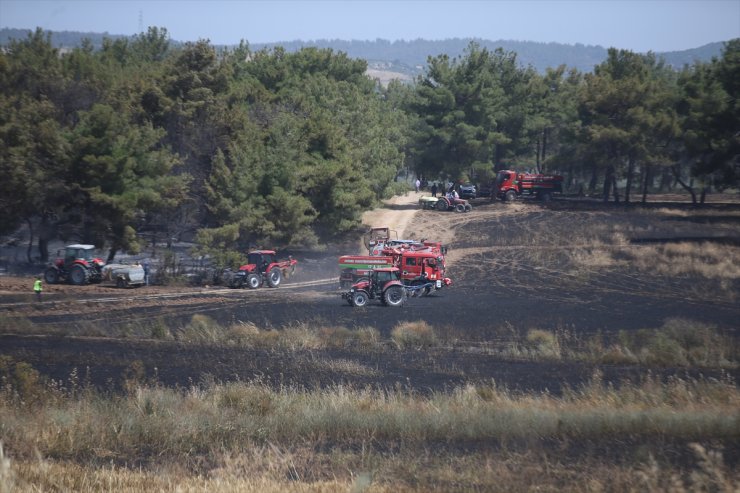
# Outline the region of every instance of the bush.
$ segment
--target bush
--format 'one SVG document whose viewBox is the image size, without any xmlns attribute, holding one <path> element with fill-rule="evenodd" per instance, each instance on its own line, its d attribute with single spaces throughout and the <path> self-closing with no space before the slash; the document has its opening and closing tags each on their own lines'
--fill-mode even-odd
<svg viewBox="0 0 740 493">
<path fill-rule="evenodd" d="M 433 346 L 436 342 L 436 337 L 433 328 L 424 321 L 416 321 L 412 322 L 402 322 L 395 326 L 391 333 L 391 337 L 400 350 L 414 347 L 428 347 Z"/>
<path fill-rule="evenodd" d="M 225 332 L 224 328 L 211 318 L 207 316 L 199 314 L 192 315 L 190 322 L 179 335 L 179 339 L 186 342 L 195 343 L 217 344 L 225 340 Z"/>
<path fill-rule="evenodd" d="M 562 350 L 559 339 L 555 333 L 549 331 L 538 329 L 532 329 L 527 333 L 526 342 L 530 349 L 538 356 L 554 359 L 561 359 L 562 355 Z"/>
</svg>

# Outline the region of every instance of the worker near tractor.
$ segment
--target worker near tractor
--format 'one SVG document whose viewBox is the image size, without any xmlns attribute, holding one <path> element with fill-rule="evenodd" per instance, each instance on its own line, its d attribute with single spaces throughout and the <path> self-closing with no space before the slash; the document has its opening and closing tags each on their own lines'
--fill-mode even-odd
<svg viewBox="0 0 740 493">
<path fill-rule="evenodd" d="M 436 198 L 437 190 L 437 186 L 436 182 L 432 184 L 431 190 L 432 196 Z"/>
<path fill-rule="evenodd" d="M 36 295 L 37 301 L 41 302 L 42 300 L 42 282 L 41 277 L 36 277 L 36 279 L 33 286 L 33 289 Z"/>
</svg>

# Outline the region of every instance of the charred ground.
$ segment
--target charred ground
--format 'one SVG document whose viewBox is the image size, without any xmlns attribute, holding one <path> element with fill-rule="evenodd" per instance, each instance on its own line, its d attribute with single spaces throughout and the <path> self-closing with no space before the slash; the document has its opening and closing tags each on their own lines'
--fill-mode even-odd
<svg viewBox="0 0 740 493">
<path fill-rule="evenodd" d="M 629 208 L 560 200 L 544 206 L 533 203 L 478 203 L 472 213 L 460 214 L 416 210 L 412 198 L 391 205 L 372 221 L 391 222 L 403 237 L 439 239 L 449 245 L 448 272 L 455 285 L 426 298 L 413 298 L 400 310 L 374 304 L 359 310 L 341 301 L 336 282 L 306 287 L 303 282 L 336 277 L 336 257 L 340 252 L 294 252 L 301 263 L 299 272 L 278 289 L 228 290 L 218 287 L 156 286 L 127 291 L 98 286 L 50 286 L 41 305 L 31 301 L 31 278 L 0 277 L 2 331 L 0 353 L 27 362 L 49 377 L 65 380 L 75 368 L 99 388 L 119 388 L 135 364 L 144 377 L 171 386 L 186 386 L 206 380 L 261 380 L 269 383 L 311 387 L 343 383 L 387 387 L 400 385 L 417 391 L 440 390 L 469 382 L 493 381 L 513 389 L 559 392 L 564 386 L 576 387 L 598 370 L 608 382 L 636 380 L 649 371 L 665 375 L 688 373 L 682 368 L 647 368 L 635 365 L 602 365 L 557 361 L 535 361 L 502 356 L 502 349 L 522 340 L 531 329 L 565 332 L 575 342 L 600 333 L 606 340 L 625 332 L 658 328 L 671 318 L 695 321 L 718 329 L 737 347 L 740 310 L 737 301 L 740 204 L 713 204 L 699 209 L 671 204 Z M 386 348 L 331 347 L 318 349 L 229 347 L 218 344 L 193 344 L 178 340 L 177 334 L 196 314 L 205 315 L 222 327 L 243 322 L 278 331 L 297 324 L 315 328 L 342 327 L 352 330 L 370 326 L 378 330 Z M 440 341 L 435 347 L 399 350 L 390 340 L 391 330 L 403 321 L 424 321 L 433 327 Z M 175 340 L 152 339 L 154 326 L 166 326 Z M 738 371 L 701 368 L 692 373 L 712 376 L 727 371 L 736 378 Z"/>
</svg>

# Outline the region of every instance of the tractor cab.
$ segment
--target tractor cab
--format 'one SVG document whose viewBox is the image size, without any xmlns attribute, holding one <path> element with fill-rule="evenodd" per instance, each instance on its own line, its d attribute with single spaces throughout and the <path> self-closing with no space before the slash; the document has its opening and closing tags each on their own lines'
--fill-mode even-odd
<svg viewBox="0 0 740 493">
<path fill-rule="evenodd" d="M 79 262 L 85 264 L 93 263 L 95 260 L 98 264 L 103 262 L 94 257 L 94 245 L 75 244 L 66 246 L 63 250 L 59 250 L 57 254 L 59 256 L 55 262 L 58 267 L 64 265 L 70 267 L 74 262 Z"/>
<path fill-rule="evenodd" d="M 384 268 L 378 269 L 373 271 L 371 275 L 371 282 L 375 284 L 378 288 L 382 289 L 388 282 L 395 281 L 400 281 L 400 269 L 393 267 L 395 268 Z"/>
<path fill-rule="evenodd" d="M 248 257 L 247 265 L 254 265 L 260 273 L 265 273 L 270 265 L 274 264 L 276 261 L 276 255 L 275 251 L 261 250 L 249 252 Z"/>
</svg>

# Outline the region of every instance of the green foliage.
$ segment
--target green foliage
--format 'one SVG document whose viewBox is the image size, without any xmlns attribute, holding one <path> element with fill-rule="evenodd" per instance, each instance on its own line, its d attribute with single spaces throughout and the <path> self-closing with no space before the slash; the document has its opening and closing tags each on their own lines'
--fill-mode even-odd
<svg viewBox="0 0 740 493">
<path fill-rule="evenodd" d="M 431 56 L 428 69 L 411 87 L 396 82 L 383 89 L 366 75 L 367 62 L 330 49 L 305 48 L 292 53 L 280 47 L 252 51 L 247 43 L 219 52 L 206 40 L 175 47 L 166 28 L 153 28 L 131 39 L 116 38 L 84 43 L 67 53 L 60 53 L 41 29 L 9 44 L 0 56 L 0 235 L 27 224 L 44 260 L 49 240 L 74 238 L 109 248 L 111 260 L 118 250 L 138 251 L 143 233 L 154 242 L 198 235 L 199 250 L 227 266 L 251 246 L 313 245 L 357 228 L 363 211 L 404 187 L 394 180 L 405 168 L 432 179 L 491 181 L 494 169 L 513 167 L 565 172 L 572 187 L 587 180 L 592 190 L 600 177 L 616 188 L 617 180 L 625 177 L 627 197 L 638 179 L 648 190 L 654 169 L 673 167 L 679 176 L 696 176 L 706 189 L 730 187 L 737 182 L 738 39 L 727 43 L 721 58 L 686 69 L 679 77 L 653 56 L 615 50 L 590 75 L 560 66 L 541 75 L 520 65 L 517 53 L 470 43 L 461 57 L 443 55 Z"/>
</svg>

